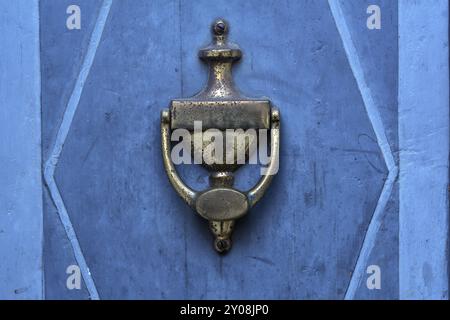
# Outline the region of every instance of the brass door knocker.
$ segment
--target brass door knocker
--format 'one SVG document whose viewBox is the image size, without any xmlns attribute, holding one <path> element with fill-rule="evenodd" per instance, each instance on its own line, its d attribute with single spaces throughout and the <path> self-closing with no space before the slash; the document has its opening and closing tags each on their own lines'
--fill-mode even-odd
<svg viewBox="0 0 450 320">
<path fill-rule="evenodd" d="M 209 79 L 205 88 L 192 98 L 171 100 L 170 108 L 162 111 L 161 120 L 162 151 L 164 166 L 171 184 L 184 201 L 201 216 L 209 221 L 210 228 L 215 236 L 214 248 L 222 254 L 231 248 L 231 234 L 236 220 L 246 214 L 264 195 L 278 169 L 278 162 L 280 138 L 280 114 L 268 99 L 254 99 L 245 97 L 235 88 L 231 74 L 232 64 L 241 58 L 242 53 L 238 46 L 227 41 L 228 25 L 224 20 L 220 19 L 214 22 L 212 29 L 214 39 L 213 43 L 199 51 L 199 58 L 209 64 Z M 188 132 L 193 150 L 189 157 L 200 157 L 202 165 L 210 171 L 210 187 L 203 191 L 196 191 L 187 186 L 178 175 L 171 157 L 171 133 L 178 129 Z M 270 160 L 263 175 L 253 188 L 245 192 L 233 188 L 234 180 L 233 173 L 243 164 L 239 160 L 239 153 L 244 153 L 247 161 L 254 151 L 251 146 L 256 144 L 259 148 L 258 139 L 248 134 L 249 129 L 270 131 Z M 220 144 L 224 151 L 220 157 L 216 155 L 222 152 L 210 152 L 206 156 L 206 151 L 211 142 L 217 142 L 218 136 L 213 134 L 214 138 L 206 141 L 202 135 L 211 130 L 226 135 L 230 129 L 236 129 L 232 141 Z M 197 129 L 201 124 L 200 135 Z"/>
</svg>

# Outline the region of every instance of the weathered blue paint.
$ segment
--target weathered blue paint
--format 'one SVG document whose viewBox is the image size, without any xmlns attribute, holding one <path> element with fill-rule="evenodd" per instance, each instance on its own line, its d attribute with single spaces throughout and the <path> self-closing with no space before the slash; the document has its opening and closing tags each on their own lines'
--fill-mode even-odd
<svg viewBox="0 0 450 320">
<path fill-rule="evenodd" d="M 40 82 L 39 29 L 38 0 L 20 0 L 14 1 L 0 0 L 0 33 L 2 37 L 0 49 L 0 182 L 0 299 L 40 299 L 43 295 L 42 245 L 43 239 L 43 224 L 41 166 Z"/>
<path fill-rule="evenodd" d="M 379 107 L 375 101 L 372 91 L 366 79 L 365 73 L 371 72 L 370 68 L 365 71 L 362 66 L 361 60 L 359 55 L 340 2 L 334 0 L 330 0 L 329 4 L 338 29 L 351 67 L 372 126 L 385 163 L 388 171 L 388 175 L 385 182 L 374 212 L 367 229 L 352 277 L 346 292 L 345 299 L 354 299 L 357 291 L 366 276 L 366 270 L 369 265 L 369 259 L 373 249 L 376 244 L 377 237 L 385 215 L 385 209 L 392 194 L 392 192 L 398 173 L 398 168 L 394 158 L 392 150 L 387 138 L 386 132 L 380 112 Z"/>
<path fill-rule="evenodd" d="M 73 227 L 57 185 L 54 178 L 54 174 L 66 139 L 69 131 L 81 97 L 85 83 L 91 69 L 104 28 L 112 4 L 111 0 L 105 0 L 102 4 L 95 26 L 93 30 L 86 54 L 66 109 L 60 126 L 52 152 L 45 165 L 44 176 L 52 199 L 55 204 L 58 213 L 72 247 L 76 259 L 91 298 L 98 301 L 98 292 L 78 242 L 76 233 Z"/>
<path fill-rule="evenodd" d="M 42 91 L 48 93 L 42 95 L 43 132 L 42 149 L 44 160 L 48 159 L 54 147 L 59 127 L 86 55 L 88 46 L 100 11 L 102 1 L 90 1 L 82 4 L 82 23 L 81 30 L 75 30 L 68 32 L 65 21 L 67 17 L 66 8 L 74 2 L 68 1 L 53 1 L 51 6 L 45 6 L 44 2 L 40 1 L 41 39 L 42 44 L 49 42 L 59 44 L 57 50 L 41 50 L 42 61 L 53 60 L 52 66 L 42 63 L 42 77 L 46 80 L 42 82 Z M 83 299 L 89 297 L 86 286 L 82 285 L 82 290 L 67 290 L 65 285 L 67 276 L 66 271 L 67 266 L 78 264 L 65 230 L 59 217 L 59 213 L 54 206 L 52 199 L 46 187 L 44 197 L 44 229 L 45 237 L 44 254 L 52 257 L 52 262 L 45 265 L 45 280 L 46 286 L 45 298 L 50 299 Z M 59 85 L 62 80 L 65 85 Z"/>
<path fill-rule="evenodd" d="M 47 188 L 44 192 L 44 220 L 45 297 L 50 298 L 96 298 L 96 290 L 101 298 L 415 298 L 448 298 L 448 39 L 448 6 L 447 2 L 401 1 L 399 10 L 393 1 L 330 1 L 331 11 L 326 2 L 294 1 L 247 2 L 229 1 L 169 2 L 115 1 L 109 15 L 104 11 L 110 1 L 77 1 L 82 9 L 82 31 L 65 29 L 66 9 L 73 1 L 40 1 L 42 80 L 42 153 L 48 165 Z M 270 96 L 281 109 L 283 119 L 281 171 L 265 200 L 246 218 L 239 222 L 235 237 L 236 246 L 228 256 L 219 257 L 209 248 L 211 240 L 204 222 L 189 211 L 168 184 L 162 168 L 159 151 L 159 111 L 173 97 L 193 95 L 206 79 L 205 67 L 196 59 L 196 49 L 210 40 L 207 27 L 216 16 L 225 16 L 232 23 L 232 38 L 245 49 L 245 58 L 235 71 L 238 84 L 247 93 Z M 0 32 L 7 37 L 0 50 L 0 97 L 3 108 L 0 129 L 2 155 L 0 205 L 5 214 L 0 216 L 0 298 L 42 298 L 42 220 L 39 93 L 39 31 L 36 1 L 16 1 L 2 6 Z M 79 263 L 88 279 L 80 291 L 66 289 L 66 266 Z M 364 269 L 372 263 L 382 268 L 382 290 L 366 290 Z M 368 31 L 365 27 L 367 5 L 378 4 L 382 10 L 382 30 Z M 206 174 L 196 167 L 181 167 L 181 174 L 197 187 L 206 185 Z M 240 171 L 238 185 L 244 188 L 257 181 L 257 167 Z M 397 113 L 397 13 L 400 26 L 400 117 Z M 401 182 L 394 181 L 398 158 L 397 120 L 399 121 Z M 398 183 L 400 187 L 400 231 L 398 217 Z"/>
<path fill-rule="evenodd" d="M 449 230 L 448 217 L 449 138 L 448 23 L 448 0 L 431 1 L 400 1 L 399 20 L 399 77 L 400 81 L 399 94 L 400 177 L 400 299 L 448 299 L 448 234 Z"/>
<path fill-rule="evenodd" d="M 262 6 L 259 1 L 195 1 L 114 1 L 100 44 L 55 171 L 55 179 L 101 298 L 344 298 L 370 222 L 378 203 L 390 167 L 386 167 L 376 134 L 333 17 L 326 2 L 298 1 L 268 1 Z M 163 171 L 160 154 L 159 112 L 172 98 L 191 95 L 200 89 L 206 77 L 205 69 L 196 56 L 197 49 L 209 41 L 208 25 L 216 16 L 223 16 L 231 22 L 231 38 L 242 46 L 245 56 L 235 73 L 237 83 L 245 93 L 269 96 L 281 110 L 283 122 L 281 168 L 278 176 L 262 203 L 236 227 L 234 251 L 224 257 L 216 256 L 211 247 L 211 238 L 204 221 L 194 215 L 176 195 L 168 183 Z M 43 86 L 44 151 L 52 146 L 69 97 L 62 99 L 58 92 L 71 92 L 78 70 L 55 72 L 55 68 L 80 57 L 80 51 L 71 52 L 62 45 L 73 37 L 76 45 L 81 34 L 89 40 L 91 30 L 64 31 L 65 14 L 63 9 L 56 17 L 48 19 L 42 37 L 43 79 L 48 79 Z M 66 267 L 52 244 L 45 257 L 49 270 L 63 275 Z M 206 185 L 206 174 L 198 168 L 184 167 L 179 169 L 185 178 L 198 187 Z M 65 290 L 63 281 L 47 281 L 47 296 L 73 297 L 73 293 Z M 380 111 L 382 121 L 389 119 L 388 141 L 391 145 L 397 142 L 389 123 L 396 123 L 396 110 L 382 107 Z M 238 175 L 240 187 L 249 186 L 258 179 L 255 168 L 248 168 Z M 377 85 L 373 90 L 377 96 L 395 97 L 396 84 L 392 86 Z M 99 4 L 89 1 L 78 1 L 83 15 Z M 54 11 L 55 2 L 42 0 L 41 12 Z M 396 297 L 395 287 L 388 286 L 379 294 L 383 297 Z M 84 25 L 94 25 L 98 14 L 98 8 L 95 15 L 85 17 Z M 52 220 L 57 213 L 48 201 L 46 215 Z M 397 277 L 387 271 L 384 282 L 396 283 Z M 395 16 L 397 7 L 386 5 L 386 11 Z M 395 28 L 387 27 L 388 38 L 395 38 Z M 396 243 L 384 249 L 396 252 Z M 57 54 L 58 50 L 67 50 L 65 55 Z M 366 55 L 357 53 L 362 62 Z M 65 261 L 74 260 L 66 253 Z M 87 50 L 81 45 L 81 55 Z M 397 103 L 388 99 L 390 106 Z"/>
<path fill-rule="evenodd" d="M 370 104 L 366 104 L 366 108 L 371 117 L 376 119 L 378 114 L 380 121 L 372 121 L 372 125 L 377 127 L 388 155 L 387 140 L 395 162 L 391 164 L 390 177 L 395 176 L 395 168 L 398 164 L 397 113 L 397 82 L 398 74 L 397 47 L 398 32 L 397 27 L 397 2 L 388 0 L 376 1 L 360 0 L 358 1 L 339 1 L 350 35 L 345 38 L 350 43 L 354 44 L 353 55 L 349 55 L 349 61 L 359 59 L 359 68 L 351 67 L 356 70 L 355 77 L 359 78 L 360 87 L 366 95 L 370 93 Z M 352 276 L 353 286 L 347 290 L 347 298 L 366 299 L 398 299 L 398 250 L 394 249 L 398 247 L 398 182 L 393 183 L 391 192 L 387 192 L 390 186 L 389 181 L 385 181 L 385 191 L 379 196 L 377 208 L 384 206 L 384 210 L 375 211 L 371 222 L 366 232 L 366 238 L 359 255 L 359 262 Z M 366 270 L 369 265 L 379 265 L 382 272 L 382 290 L 368 290 L 366 284 L 367 275 Z M 365 10 L 370 5 L 379 5 L 382 15 L 381 30 L 367 30 L 366 23 L 368 15 Z M 355 285 L 359 282 L 358 288 L 355 292 Z"/>
</svg>

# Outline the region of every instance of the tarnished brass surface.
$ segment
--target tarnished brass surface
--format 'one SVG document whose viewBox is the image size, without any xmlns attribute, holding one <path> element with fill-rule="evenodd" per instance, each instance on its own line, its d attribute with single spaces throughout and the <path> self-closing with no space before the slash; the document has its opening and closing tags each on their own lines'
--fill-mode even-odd
<svg viewBox="0 0 450 320">
<path fill-rule="evenodd" d="M 180 128 L 184 128 L 190 130 L 194 130 L 194 121 L 202 121 L 202 125 L 203 129 L 215 128 L 220 129 L 239 128 L 246 129 L 250 128 L 259 129 L 270 129 L 270 101 L 266 100 L 223 100 L 219 101 L 209 100 L 173 100 L 171 106 L 171 125 L 173 129 Z"/>
<path fill-rule="evenodd" d="M 249 206 L 248 200 L 246 195 L 238 191 L 231 188 L 215 187 L 200 194 L 196 200 L 196 209 L 199 214 L 207 220 L 220 221 L 234 220 L 241 217 L 247 213 Z"/>
<path fill-rule="evenodd" d="M 209 226 L 215 237 L 214 246 L 217 252 L 222 253 L 227 252 L 231 247 L 231 236 L 235 220 L 245 215 L 262 197 L 269 186 L 278 168 L 278 161 L 280 138 L 280 115 L 278 110 L 271 106 L 270 100 L 248 98 L 241 94 L 234 84 L 231 72 L 232 64 L 242 57 L 242 52 L 238 46 L 227 41 L 228 25 L 224 20 L 220 19 L 212 24 L 213 43 L 199 51 L 199 58 L 209 64 L 209 77 L 207 85 L 200 93 L 191 98 L 171 100 L 169 109 L 162 110 L 161 119 L 162 150 L 164 166 L 172 185 L 178 194 L 201 216 L 209 221 Z M 187 186 L 179 177 L 171 160 L 170 134 L 173 129 L 185 129 L 191 132 L 193 142 L 197 133 L 193 133 L 195 121 L 201 121 L 202 130 L 211 129 L 217 129 L 223 132 L 227 129 L 270 129 L 271 135 L 271 161 L 267 169 L 269 174 L 263 175 L 257 184 L 248 191 L 242 192 L 233 188 L 234 179 L 233 172 L 239 168 L 236 155 L 243 150 L 247 158 L 250 154 L 249 145 L 253 142 L 245 138 L 240 143 L 236 141 L 230 150 L 225 150 L 234 161 L 230 163 L 211 163 L 203 164 L 210 172 L 210 187 L 204 191 L 196 191 Z M 193 145 L 193 153 L 201 153 L 208 159 L 203 152 L 207 145 L 203 140 L 200 145 Z"/>
</svg>

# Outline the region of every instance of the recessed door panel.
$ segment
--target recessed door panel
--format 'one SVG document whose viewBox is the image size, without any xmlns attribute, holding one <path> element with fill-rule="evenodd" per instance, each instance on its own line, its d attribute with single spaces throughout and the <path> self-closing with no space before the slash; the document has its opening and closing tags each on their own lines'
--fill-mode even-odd
<svg viewBox="0 0 450 320">
<path fill-rule="evenodd" d="M 96 294 L 101 298 L 281 299 L 398 298 L 398 251 L 397 137 L 397 4 L 391 1 L 374 1 L 383 9 L 382 29 L 367 29 L 368 1 L 324 1 L 77 1 L 81 11 L 81 29 L 69 30 L 66 25 L 68 1 L 41 0 L 42 109 L 44 162 L 53 164 L 54 172 L 46 177 L 48 187 L 45 194 L 45 266 L 46 294 L 48 298 L 87 298 Z M 212 237 L 205 226 L 206 221 L 189 209 L 172 189 L 164 172 L 160 149 L 159 114 L 174 98 L 193 95 L 201 89 L 206 79 L 206 68 L 197 57 L 197 50 L 210 41 L 209 25 L 218 16 L 230 22 L 230 39 L 240 45 L 245 55 L 234 70 L 235 81 L 244 93 L 269 97 L 282 113 L 280 170 L 267 194 L 256 207 L 236 225 L 233 250 L 223 257 L 211 250 Z M 68 290 L 65 283 L 67 266 L 79 262 L 85 279 L 81 290 Z M 178 168 L 183 178 L 199 188 L 207 183 L 207 173 L 199 167 L 186 166 Z M 368 265 L 378 265 L 384 273 L 382 290 L 369 290 L 366 285 Z M 254 184 L 256 168 L 248 167 L 236 176 L 241 188 Z"/>
</svg>

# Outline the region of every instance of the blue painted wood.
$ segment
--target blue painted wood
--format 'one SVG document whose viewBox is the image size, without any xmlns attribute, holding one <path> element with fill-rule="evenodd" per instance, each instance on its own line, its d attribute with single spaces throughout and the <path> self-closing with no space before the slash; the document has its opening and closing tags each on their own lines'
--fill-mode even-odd
<svg viewBox="0 0 450 320">
<path fill-rule="evenodd" d="M 73 1 L 51 1 L 51 5 L 46 5 L 45 1 L 40 1 L 41 40 L 42 46 L 46 43 L 56 43 L 58 47 L 53 50 L 41 50 L 41 61 L 52 61 L 52 64 L 42 63 L 42 78 L 46 80 L 42 82 L 42 122 L 43 132 L 42 151 L 44 160 L 49 159 L 55 143 L 59 127 L 55 123 L 60 123 L 71 95 L 88 48 L 90 38 L 100 9 L 101 1 L 87 1 L 81 5 L 82 26 L 81 30 L 68 31 L 65 24 L 67 18 L 66 9 Z M 68 290 L 65 285 L 67 277 L 66 268 L 70 265 L 76 265 L 77 261 L 60 219 L 58 212 L 47 189 L 44 192 L 44 229 L 45 235 L 44 255 L 52 257 L 51 262 L 45 265 L 45 283 L 46 291 L 44 296 L 48 299 L 58 299 L 62 297 L 66 299 L 85 299 L 90 296 L 84 283 L 81 290 Z"/>
<path fill-rule="evenodd" d="M 448 1 L 443 0 L 431 2 L 421 0 L 413 2 L 400 1 L 399 32 L 400 37 L 399 48 L 399 76 L 400 80 L 399 95 L 400 177 L 400 299 L 448 299 L 448 236 L 449 228 L 448 219 L 449 137 L 448 22 Z"/>
<path fill-rule="evenodd" d="M 59 188 L 55 180 L 55 172 L 63 147 L 65 143 L 82 95 L 84 86 L 96 55 L 97 49 L 100 43 L 105 25 L 108 17 L 112 2 L 111 0 L 103 1 L 93 30 L 92 31 L 88 46 L 84 59 L 71 94 L 61 123 L 59 127 L 55 142 L 51 154 L 45 164 L 44 175 L 51 197 L 56 207 L 60 220 L 63 225 L 72 248 L 76 260 L 91 298 L 95 300 L 99 299 L 98 292 L 92 278 L 89 268 L 86 263 L 86 260 L 82 251 L 70 217 L 61 195 Z"/>
<path fill-rule="evenodd" d="M 379 144 L 388 170 L 388 174 L 366 233 L 350 283 L 345 295 L 345 299 L 388 299 L 394 299 L 398 297 L 398 218 L 398 186 L 396 182 L 398 173 L 397 144 L 397 96 L 397 60 L 387 53 L 397 51 L 397 3 L 390 1 L 361 1 L 355 2 L 330 0 L 329 2 L 351 66 Z M 368 16 L 365 9 L 372 5 L 379 5 L 382 15 L 381 30 L 368 30 L 366 24 Z M 382 290 L 368 290 L 366 280 L 368 276 L 366 270 L 371 265 L 377 265 L 382 272 Z"/>
<path fill-rule="evenodd" d="M 0 182 L 0 299 L 38 299 L 43 297 L 43 271 L 42 261 L 43 223 L 41 169 L 41 152 L 40 85 L 38 1 L 20 0 L 12 2 L 1 0 L 0 5 L 0 33 L 2 37 L 0 51 Z"/>
<path fill-rule="evenodd" d="M 56 182 L 97 289 L 101 298 L 343 298 L 347 290 L 390 167 L 385 164 L 371 117 L 351 65 L 352 56 L 347 52 L 327 2 L 305 1 L 266 1 L 263 6 L 257 1 L 151 1 L 114 1 L 93 64 L 86 81 L 55 172 Z M 236 81 L 243 91 L 254 96 L 268 95 L 282 111 L 282 151 L 280 172 L 265 198 L 247 217 L 238 223 L 234 237 L 235 246 L 228 256 L 220 257 L 211 249 L 212 238 L 204 221 L 192 213 L 173 191 L 163 171 L 160 152 L 159 112 L 172 98 L 191 95 L 200 89 L 206 79 L 205 67 L 197 60 L 197 49 L 209 41 L 209 24 L 218 16 L 223 16 L 231 22 L 231 38 L 244 49 L 244 58 L 235 71 Z M 88 41 L 91 30 L 68 31 L 59 17 L 47 20 L 41 44 L 44 86 L 43 91 L 44 142 L 47 158 L 60 127 L 75 80 L 89 48 L 77 41 Z M 396 79 L 387 75 L 396 69 L 396 52 L 389 58 L 386 51 L 392 49 L 390 44 L 377 49 L 376 54 L 384 57 L 386 73 L 376 73 L 364 50 L 367 45 L 360 36 L 354 40 L 363 73 L 374 95 L 390 146 L 395 152 L 397 116 L 395 106 Z M 393 264 L 383 281 L 397 283 L 396 243 L 378 239 L 377 232 L 374 246 L 385 244 L 386 248 L 370 256 L 374 264 Z M 52 244 L 44 256 L 49 272 L 63 274 L 66 264 L 74 260 L 69 252 L 61 259 L 56 254 L 71 249 L 60 235 L 61 247 Z M 206 173 L 191 166 L 180 168 L 183 176 L 195 186 L 206 185 Z M 46 283 L 48 296 L 68 298 L 74 295 L 55 279 Z M 239 174 L 239 187 L 249 186 L 258 179 L 255 168 L 247 168 Z M 96 12 L 87 18 L 87 25 L 95 25 L 99 9 L 89 1 L 78 1 L 83 13 Z M 382 222 L 395 230 L 396 197 L 394 193 L 387 206 L 390 213 Z M 359 7 L 343 6 L 344 18 L 353 29 L 357 23 L 348 15 Z M 378 297 L 397 297 L 396 285 L 384 287 Z M 55 208 L 47 201 L 46 214 L 56 229 Z M 54 67 L 64 65 L 64 61 L 75 61 L 79 66 L 60 72 Z M 395 39 L 396 29 L 386 20 L 386 39 Z M 40 13 L 54 10 L 54 2 L 42 0 Z M 74 56 L 68 48 L 65 56 L 57 53 L 65 44 L 73 45 Z M 385 4 L 387 15 L 395 16 L 397 7 Z M 46 234 L 46 248 L 58 238 Z M 359 295 L 366 298 L 363 287 L 358 286 Z M 386 76 L 392 85 L 379 84 Z M 393 237 L 390 229 L 386 237 Z"/>
<path fill-rule="evenodd" d="M 44 191 L 45 219 L 45 285 L 47 298 L 90 298 L 97 289 L 101 298 L 344 298 L 448 298 L 448 47 L 448 3 L 441 1 L 435 3 L 415 2 L 413 6 L 400 2 L 400 118 L 396 113 L 395 97 L 397 89 L 396 29 L 397 6 L 390 1 L 378 1 L 383 13 L 382 31 L 368 32 L 364 25 L 367 2 L 329 1 L 331 9 L 323 3 L 285 1 L 284 8 L 274 1 L 262 7 L 251 3 L 218 2 L 219 8 L 207 1 L 193 4 L 184 1 L 159 3 L 114 2 L 111 12 L 104 13 L 101 5 L 109 1 L 78 1 L 82 9 L 83 30 L 69 31 L 65 28 L 65 9 L 71 2 L 41 1 L 43 155 L 47 163 L 56 165 L 55 187 Z M 205 68 L 198 61 L 194 51 L 209 40 L 207 25 L 220 14 L 232 21 L 232 38 L 244 48 L 246 56 L 236 71 L 237 82 L 248 93 L 270 96 L 283 112 L 283 150 L 280 174 L 263 202 L 237 227 L 232 254 L 218 258 L 209 247 L 211 239 L 203 220 L 192 215 L 166 182 L 159 156 L 158 111 L 173 97 L 192 95 L 205 81 Z M 0 32 L 8 36 L 2 49 L 0 97 L 5 108 L 0 121 L 2 158 L 0 203 L 6 214 L 0 216 L 0 265 L 1 298 L 42 298 L 42 227 L 38 45 L 37 2 L 16 1 L 1 12 Z M 91 271 L 81 291 L 69 291 L 65 286 L 67 265 L 80 263 L 80 252 Z M 382 266 L 382 290 L 367 291 L 364 270 L 369 263 Z M 400 218 L 398 222 L 398 186 L 396 182 L 386 197 L 382 191 L 398 162 L 397 120 L 400 133 Z M 182 167 L 183 176 L 197 186 L 206 186 L 206 174 L 197 168 Z M 238 186 L 247 187 L 257 180 L 255 167 L 241 171 Z M 59 152 L 57 135 L 68 128 L 59 160 L 50 158 Z M 76 234 L 69 233 L 61 208 L 63 204 Z M 387 146 L 393 151 L 393 162 L 385 159 Z M 79 254 L 74 249 L 74 234 L 81 247 Z M 105 21 L 105 34 L 94 30 Z M 78 92 L 81 101 L 70 102 Z M 265 33 L 255 32 L 263 24 Z"/>
</svg>

